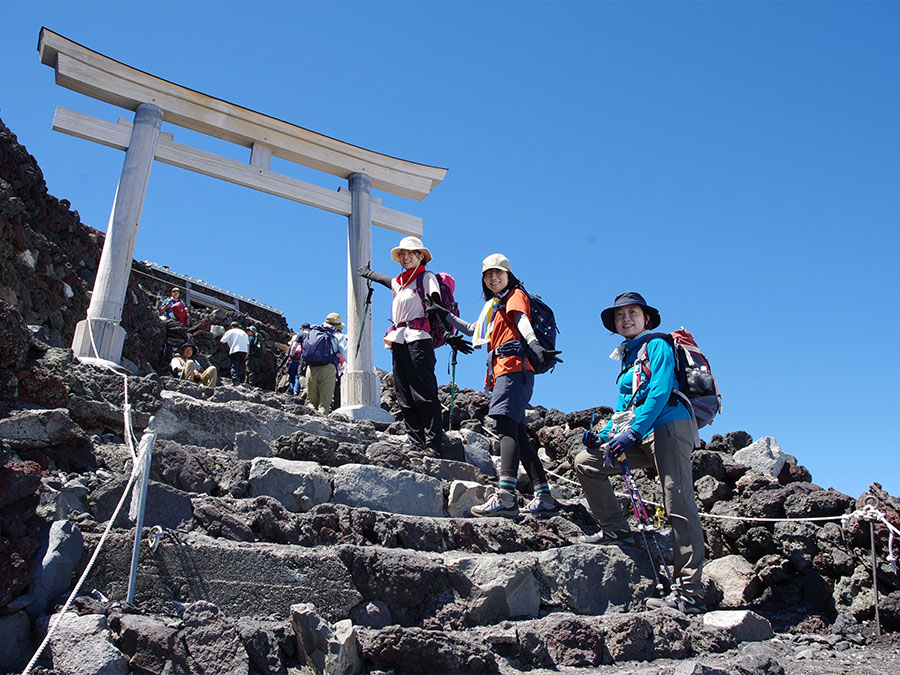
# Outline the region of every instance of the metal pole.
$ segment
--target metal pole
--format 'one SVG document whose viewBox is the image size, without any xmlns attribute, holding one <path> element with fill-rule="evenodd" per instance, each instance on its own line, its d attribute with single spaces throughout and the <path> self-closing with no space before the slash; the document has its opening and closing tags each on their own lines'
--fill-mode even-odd
<svg viewBox="0 0 900 675">
<path fill-rule="evenodd" d="M 155 427 L 155 417 L 151 417 L 148 427 L 141 439 L 141 446 L 146 441 L 146 450 L 143 460 L 143 467 L 139 489 L 138 504 L 138 512 L 137 516 L 127 598 L 127 603 L 132 603 L 134 599 L 137 572 L 147 493 L 153 446 L 156 434 Z"/>
<path fill-rule="evenodd" d="M 881 636 L 881 630 L 879 606 L 879 599 L 877 585 L 877 563 L 875 547 L 875 541 L 874 522 L 869 520 L 870 532 L 873 581 L 874 600 L 876 623 L 876 635 Z"/>
</svg>

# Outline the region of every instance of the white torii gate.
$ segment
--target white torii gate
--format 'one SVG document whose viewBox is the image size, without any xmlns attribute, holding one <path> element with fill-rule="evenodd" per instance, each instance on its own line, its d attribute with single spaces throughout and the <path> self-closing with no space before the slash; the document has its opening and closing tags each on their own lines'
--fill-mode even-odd
<svg viewBox="0 0 900 675">
<path fill-rule="evenodd" d="M 446 169 L 415 163 L 366 150 L 155 77 L 95 52 L 43 27 L 37 44 L 41 62 L 56 69 L 56 84 L 135 112 L 133 123 L 121 119 L 115 124 L 58 106 L 52 129 L 126 151 L 87 317 L 77 325 L 72 347 L 77 357 L 99 357 L 119 365 L 126 333 L 120 324 L 139 224 L 153 159 L 348 217 L 348 286 L 347 331 L 352 343 L 342 382 L 342 411 L 357 418 L 384 419 L 391 417 L 380 408 L 380 383 L 374 371 L 370 307 L 358 354 L 354 346 L 363 320 L 366 283 L 354 272 L 371 259 L 371 224 L 421 237 L 422 219 L 383 206 L 380 199 L 371 199 L 371 188 L 418 200 L 424 199 L 445 177 Z M 250 148 L 249 165 L 175 142 L 174 134 L 160 132 L 162 121 Z M 348 179 L 348 186 L 336 192 L 271 171 L 272 156 Z"/>
</svg>

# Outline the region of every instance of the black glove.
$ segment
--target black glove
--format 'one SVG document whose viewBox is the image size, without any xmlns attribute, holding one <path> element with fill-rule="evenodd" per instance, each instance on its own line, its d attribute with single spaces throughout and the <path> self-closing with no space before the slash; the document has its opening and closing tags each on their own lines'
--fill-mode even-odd
<svg viewBox="0 0 900 675">
<path fill-rule="evenodd" d="M 444 336 L 444 341 L 453 349 L 459 352 L 467 355 L 473 353 L 473 347 L 471 342 L 467 341 L 460 335 L 445 333 Z"/>
<path fill-rule="evenodd" d="M 534 365 L 549 364 L 552 366 L 553 364 L 562 362 L 562 360 L 557 357 L 562 352 L 558 350 L 547 350 L 542 347 L 538 341 L 534 340 L 534 341 L 527 343 L 534 356 L 537 361 Z"/>
<path fill-rule="evenodd" d="M 364 266 L 357 269 L 357 274 L 360 276 L 368 280 L 372 280 L 372 271 L 369 263 Z"/>
<path fill-rule="evenodd" d="M 424 301 L 424 306 L 427 313 L 431 313 L 439 315 L 443 317 L 449 314 L 449 310 L 433 300 L 430 296 L 425 296 Z"/>
<path fill-rule="evenodd" d="M 582 438 L 582 442 L 587 448 L 591 449 L 595 449 L 601 446 L 603 443 L 602 439 L 596 434 L 589 430 L 584 433 Z"/>
</svg>

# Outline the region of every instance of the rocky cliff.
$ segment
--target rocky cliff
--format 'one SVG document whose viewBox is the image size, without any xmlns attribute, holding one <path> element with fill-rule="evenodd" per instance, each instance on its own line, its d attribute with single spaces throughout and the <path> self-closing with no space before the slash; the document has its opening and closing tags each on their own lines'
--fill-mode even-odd
<svg viewBox="0 0 900 675">
<path fill-rule="evenodd" d="M 37 163 L 0 123 L 0 608 L 0 670 L 21 670 L 47 630 L 48 616 L 62 605 L 84 571 L 87 579 L 45 650 L 38 665 L 62 673 L 330 672 L 465 673 L 500 672 L 720 673 L 892 673 L 900 628 L 900 577 L 888 558 L 889 529 L 874 523 L 881 630 L 876 634 L 869 523 L 853 515 L 864 501 L 815 485 L 809 472 L 770 438 L 753 439 L 741 430 L 721 435 L 692 455 L 694 489 L 702 512 L 708 556 L 704 574 L 710 611 L 700 617 L 646 608 L 660 566 L 639 546 L 595 546 L 573 543 L 593 527 L 570 464 L 591 418 L 609 416 L 609 408 L 569 412 L 536 408 L 528 412 L 528 431 L 551 473 L 561 512 L 551 518 L 472 519 L 467 512 L 496 479 L 496 451 L 484 394 L 459 392 L 443 458 L 426 457 L 408 448 L 401 423 L 379 424 L 318 415 L 299 398 L 247 385 L 210 390 L 163 375 L 167 341 L 182 339 L 152 312 L 152 299 L 134 282 L 125 312 L 126 354 L 139 372 L 129 377 L 78 363 L 66 348 L 77 321 L 84 316 L 102 241 L 65 202 L 47 194 Z M 156 433 L 134 603 L 125 603 L 135 525 L 127 517 L 129 503 L 114 517 L 134 463 L 123 412 L 127 390 L 133 428 L 139 438 L 153 416 Z M 208 328 L 226 317 L 203 316 L 190 328 L 195 341 L 215 357 L 216 343 Z M 900 501 L 872 484 L 880 514 L 900 527 Z M 639 470 L 635 480 L 646 501 L 659 501 L 658 478 Z M 646 536 L 671 564 L 671 553 L 665 519 Z M 383 375 L 383 406 L 398 416 L 390 375 Z M 109 533 L 95 561 L 90 561 L 109 525 Z M 531 493 L 527 478 L 521 476 L 520 493 Z M 271 326 L 273 341 L 287 327 Z"/>
</svg>

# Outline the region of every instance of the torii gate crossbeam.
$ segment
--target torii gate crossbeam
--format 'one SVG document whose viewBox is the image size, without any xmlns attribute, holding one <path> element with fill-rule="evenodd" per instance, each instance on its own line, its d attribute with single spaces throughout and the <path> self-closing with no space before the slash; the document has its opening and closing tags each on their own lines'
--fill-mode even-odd
<svg viewBox="0 0 900 675">
<path fill-rule="evenodd" d="M 360 350 L 350 349 L 342 385 L 343 412 L 359 418 L 381 418 L 379 383 L 373 368 L 371 320 L 363 321 L 365 282 L 354 271 L 371 259 L 371 223 L 413 236 L 422 234 L 422 219 L 384 207 L 379 199 L 371 199 L 372 188 L 421 201 L 444 178 L 447 169 L 415 163 L 364 149 L 181 86 L 120 63 L 42 27 L 38 45 L 41 62 L 56 69 L 56 84 L 135 112 L 133 124 L 123 120 L 113 123 L 57 107 L 53 129 L 126 151 L 87 318 L 78 324 L 72 347 L 78 357 L 96 357 L 119 364 L 125 335 L 120 322 L 140 218 L 153 161 L 160 161 L 322 209 L 348 217 L 348 291 L 347 330 L 355 338 L 365 324 Z M 175 142 L 173 134 L 160 132 L 163 121 L 250 148 L 248 165 Z M 348 179 L 350 189 L 336 192 L 271 171 L 272 156 Z"/>
</svg>

